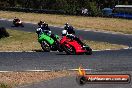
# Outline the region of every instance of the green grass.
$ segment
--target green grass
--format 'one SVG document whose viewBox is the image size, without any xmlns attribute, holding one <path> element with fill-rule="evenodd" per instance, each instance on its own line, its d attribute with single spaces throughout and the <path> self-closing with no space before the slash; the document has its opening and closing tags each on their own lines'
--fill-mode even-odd
<svg viewBox="0 0 132 88">
<path fill-rule="evenodd" d="M 10 35 L 10 37 L 0 39 L 0 51 L 34 51 L 38 50 L 38 51 L 42 50 L 40 45 L 37 40 L 37 34 L 29 32 L 25 32 L 16 30 L 7 30 Z M 84 42 L 89 45 L 92 49 L 98 50 L 113 49 L 121 49 L 127 47 L 127 46 L 120 45 L 107 43 L 108 42 L 101 42 L 93 41 L 85 40 Z"/>
<path fill-rule="evenodd" d="M 7 84 L 3 83 L 0 83 L 0 88 L 13 88 Z"/>
</svg>

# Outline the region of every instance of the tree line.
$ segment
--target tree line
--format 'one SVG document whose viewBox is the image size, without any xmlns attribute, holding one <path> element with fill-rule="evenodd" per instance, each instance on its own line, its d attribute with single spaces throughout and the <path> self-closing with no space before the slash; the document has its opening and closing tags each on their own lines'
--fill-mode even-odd
<svg viewBox="0 0 132 88">
<path fill-rule="evenodd" d="M 89 12 L 90 10 L 91 14 L 95 16 L 95 15 L 99 15 L 101 11 L 101 9 L 106 8 L 104 7 L 112 8 L 116 5 L 118 4 L 125 5 L 132 5 L 132 0 L 0 0 L 0 7 L 4 8 L 9 7 L 18 7 L 27 8 L 40 9 L 55 10 L 62 10 L 69 14 L 79 14 L 82 8 L 87 8 Z"/>
</svg>

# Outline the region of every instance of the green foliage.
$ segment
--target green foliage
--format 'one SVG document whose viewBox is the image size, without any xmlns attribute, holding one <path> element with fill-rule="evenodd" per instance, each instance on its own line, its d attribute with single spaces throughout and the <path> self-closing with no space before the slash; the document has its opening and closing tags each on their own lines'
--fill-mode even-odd
<svg viewBox="0 0 132 88">
<path fill-rule="evenodd" d="M 1 27 L 0 30 L 0 38 L 7 37 L 9 37 L 9 33 L 7 32 L 5 28 Z"/>
<path fill-rule="evenodd" d="M 0 88 L 13 88 L 7 85 L 8 84 L 1 83 L 0 84 Z"/>
<path fill-rule="evenodd" d="M 0 0 L 0 7 L 18 7 L 27 8 L 40 9 L 55 10 L 62 10 L 66 12 L 68 14 L 77 14 L 77 9 L 78 11 L 79 9 L 80 13 L 82 8 L 86 8 L 90 11 L 91 15 L 95 16 L 100 15 L 100 11 L 101 13 L 100 9 L 107 7 L 111 7 L 111 8 L 116 5 L 119 4 L 132 4 L 132 0 Z"/>
<path fill-rule="evenodd" d="M 90 2 L 89 5 L 89 7 L 91 11 L 92 16 L 96 16 L 100 15 L 101 12 L 100 9 L 99 10 L 96 4 L 96 2 Z"/>
</svg>

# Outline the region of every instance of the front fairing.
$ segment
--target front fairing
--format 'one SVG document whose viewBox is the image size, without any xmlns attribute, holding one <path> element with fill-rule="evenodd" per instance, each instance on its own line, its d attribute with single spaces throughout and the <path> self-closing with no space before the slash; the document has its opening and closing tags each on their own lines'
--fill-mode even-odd
<svg viewBox="0 0 132 88">
<path fill-rule="evenodd" d="M 46 35 L 46 34 L 42 32 L 39 36 L 38 38 L 38 42 L 42 43 L 40 42 L 44 41 L 48 42 L 50 45 L 54 44 L 54 40 L 48 35 Z"/>
</svg>

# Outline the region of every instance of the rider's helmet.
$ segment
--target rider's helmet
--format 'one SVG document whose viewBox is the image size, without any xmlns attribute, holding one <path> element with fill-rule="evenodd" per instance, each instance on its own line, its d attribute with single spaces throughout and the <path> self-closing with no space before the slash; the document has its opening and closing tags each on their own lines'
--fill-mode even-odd
<svg viewBox="0 0 132 88">
<path fill-rule="evenodd" d="M 16 17 L 15 17 L 13 21 L 15 23 L 20 21 L 20 19 Z"/>
<path fill-rule="evenodd" d="M 67 22 L 64 26 L 64 29 L 67 30 L 69 26 L 69 24 Z"/>
<path fill-rule="evenodd" d="M 42 28 L 46 26 L 46 23 L 42 21 L 40 21 L 40 27 Z"/>
<path fill-rule="evenodd" d="M 62 36 L 66 36 L 67 34 L 67 30 L 63 30 L 62 32 Z"/>
<path fill-rule="evenodd" d="M 67 23 L 65 23 L 64 26 L 66 28 L 70 25 Z"/>
<path fill-rule="evenodd" d="M 65 26 L 68 26 L 70 24 L 66 23 L 65 22 Z"/>
<path fill-rule="evenodd" d="M 16 21 L 17 17 L 16 18 L 15 16 L 13 21 Z"/>
<path fill-rule="evenodd" d="M 39 23 L 43 23 L 43 21 L 41 19 Z"/>
<path fill-rule="evenodd" d="M 44 22 L 42 23 L 43 27 L 47 27 L 47 26 L 46 22 Z"/>
</svg>

